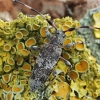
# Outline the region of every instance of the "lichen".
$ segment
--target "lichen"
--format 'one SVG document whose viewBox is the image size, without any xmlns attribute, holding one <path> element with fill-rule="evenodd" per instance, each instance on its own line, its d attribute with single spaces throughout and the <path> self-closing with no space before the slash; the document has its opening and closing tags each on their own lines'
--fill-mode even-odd
<svg viewBox="0 0 100 100">
<path fill-rule="evenodd" d="M 64 61 L 60 59 L 54 67 L 55 72 L 61 72 L 60 74 L 55 77 L 53 73 L 49 76 L 47 81 L 41 89 L 44 89 L 44 95 L 41 96 L 41 91 L 38 91 L 32 92 L 30 88 L 30 75 L 36 61 L 36 59 L 32 58 L 31 57 L 32 63 L 30 63 L 30 53 L 29 47 L 33 45 L 38 45 L 36 46 L 42 47 L 44 43 L 48 43 L 49 41 L 47 37 L 46 36 L 46 29 L 49 25 L 45 19 L 42 16 L 38 15 L 34 17 L 29 17 L 20 13 L 17 19 L 16 19 L 11 22 L 5 22 L 1 20 L 0 21 L 0 76 L 1 74 L 0 81 L 0 99 L 3 100 L 32 100 L 34 97 L 34 100 L 44 100 L 48 98 L 48 100 L 68 100 L 69 98 L 73 100 L 89 100 L 88 98 L 92 99 L 93 100 L 99 96 L 100 96 L 100 88 L 99 90 L 100 84 L 100 66 L 97 62 L 95 58 L 90 54 L 93 52 L 86 48 L 85 39 L 78 35 L 76 30 L 67 32 L 62 46 L 66 46 L 69 43 L 80 42 L 84 42 L 81 44 L 76 44 L 69 48 L 64 48 L 63 47 L 61 56 L 62 56 L 72 64 L 72 69 L 70 69 L 70 67 L 66 65 Z M 72 27 L 79 27 L 80 23 L 77 21 L 69 17 L 67 17 L 60 19 L 58 18 L 54 20 L 54 22 L 57 28 L 64 31 L 69 28 Z M 32 54 L 37 58 L 40 51 L 38 50 L 34 50 L 33 49 Z M 52 28 L 49 30 L 51 33 L 52 36 L 53 34 L 55 30 L 56 29 Z M 50 15 L 46 15 L 45 14 L 46 18 L 50 19 Z M 48 85 L 49 82 L 49 86 L 45 89 L 46 88 L 44 87 Z"/>
<path fill-rule="evenodd" d="M 93 29 L 88 29 L 84 28 L 86 29 L 80 29 L 78 33 L 80 35 L 85 39 L 86 44 L 87 48 L 88 48 L 92 51 L 91 54 L 95 57 L 96 57 L 98 63 L 100 64 L 100 51 L 99 53 L 100 47 L 100 30 L 96 29 L 91 30 Z M 91 26 L 100 28 L 100 15 L 99 17 L 100 13 L 100 7 L 98 7 L 93 9 L 92 9 L 88 11 L 84 17 L 80 20 L 81 25 L 86 26 Z"/>
</svg>

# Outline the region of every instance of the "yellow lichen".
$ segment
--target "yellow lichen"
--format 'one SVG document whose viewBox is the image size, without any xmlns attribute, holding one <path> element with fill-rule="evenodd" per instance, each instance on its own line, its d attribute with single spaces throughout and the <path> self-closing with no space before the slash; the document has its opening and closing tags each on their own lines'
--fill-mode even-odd
<svg viewBox="0 0 100 100">
<path fill-rule="evenodd" d="M 78 38 L 76 40 L 75 38 L 76 45 L 75 46 L 77 50 L 83 50 L 85 48 L 85 44 L 84 44 L 82 39 Z"/>
<path fill-rule="evenodd" d="M 6 87 L 8 88 L 4 88 L 3 91 L 6 93 L 8 93 L 12 91 L 12 87 Z"/>
<path fill-rule="evenodd" d="M 66 46 L 67 44 L 72 42 L 71 39 L 65 38 L 63 42 L 63 46 Z"/>
<path fill-rule="evenodd" d="M 16 49 L 17 48 L 13 47 L 11 49 L 11 54 L 15 54 L 16 53 Z"/>
<path fill-rule="evenodd" d="M 23 36 L 27 36 L 29 33 L 25 28 L 21 28 L 20 30 L 23 35 Z"/>
<path fill-rule="evenodd" d="M 8 57 L 7 62 L 9 65 L 14 65 L 15 63 L 14 59 L 13 58 L 9 58 Z"/>
<path fill-rule="evenodd" d="M 22 67 L 23 70 L 26 71 L 31 71 L 31 65 L 29 63 L 25 62 Z"/>
<path fill-rule="evenodd" d="M 38 24 L 33 24 L 33 30 L 38 30 L 40 27 Z"/>
<path fill-rule="evenodd" d="M 23 56 L 28 56 L 29 55 L 29 51 L 25 49 L 23 49 L 22 48 L 21 53 Z"/>
<path fill-rule="evenodd" d="M 77 79 L 79 76 L 78 72 L 74 71 L 76 70 L 71 70 L 68 75 L 69 75 L 69 77 L 73 80 Z"/>
<path fill-rule="evenodd" d="M 95 22 L 94 27 L 100 27 L 100 12 L 96 12 L 98 13 L 93 14 L 93 18 Z M 96 29 L 94 29 L 94 34 L 96 38 L 100 38 L 100 30 Z"/>
<path fill-rule="evenodd" d="M 13 98 L 13 94 L 14 93 L 11 92 L 7 93 L 6 98 L 6 100 L 12 100 Z"/>
<path fill-rule="evenodd" d="M 82 60 L 76 64 L 75 67 L 75 68 L 77 71 L 83 73 L 81 72 L 86 72 L 88 70 L 89 66 L 87 61 L 86 60 Z"/>
<path fill-rule="evenodd" d="M 17 50 L 21 50 L 25 48 L 24 45 L 24 43 L 23 42 L 19 42 L 16 46 Z"/>
<path fill-rule="evenodd" d="M 17 32 L 15 35 L 17 39 L 22 39 L 23 37 L 23 36 L 22 32 Z"/>
<path fill-rule="evenodd" d="M 10 51 L 11 47 L 9 44 L 5 44 L 3 47 L 4 51 Z"/>
<path fill-rule="evenodd" d="M 16 94 L 19 93 L 23 92 L 24 88 L 24 86 L 20 85 L 14 85 L 12 88 L 12 92 Z"/>
<path fill-rule="evenodd" d="M 17 65 L 22 65 L 22 64 L 24 60 L 24 58 L 22 56 L 18 56 L 16 60 L 17 60 Z"/>
<path fill-rule="evenodd" d="M 11 78 L 11 74 L 4 74 L 6 75 L 2 75 L 2 78 L 5 83 L 8 83 L 9 82 Z"/>
<path fill-rule="evenodd" d="M 32 30 L 32 25 L 31 24 L 27 24 L 26 28 L 29 30 Z"/>
<path fill-rule="evenodd" d="M 11 70 L 11 66 L 9 65 L 5 65 L 4 67 L 4 71 L 7 72 L 9 72 Z"/>
<path fill-rule="evenodd" d="M 40 31 L 40 33 L 42 37 L 46 37 L 46 31 L 47 27 L 42 27 Z"/>
<path fill-rule="evenodd" d="M 26 48 L 27 47 L 31 47 L 31 46 L 36 44 L 36 40 L 33 38 L 29 38 L 25 43 Z"/>
<path fill-rule="evenodd" d="M 10 100 L 10 98 L 24 100 L 32 100 L 30 99 L 38 100 L 38 92 L 36 93 L 31 92 L 29 79 L 31 74 L 32 68 L 36 62 L 36 60 L 34 59 L 30 59 L 33 61 L 32 64 L 29 64 L 29 53 L 30 55 L 29 47 L 33 45 L 38 45 L 36 46 L 42 47 L 44 43 L 49 43 L 49 41 L 46 37 L 46 30 L 49 25 L 45 19 L 40 15 L 38 15 L 34 17 L 29 17 L 20 13 L 17 19 L 11 22 L 5 22 L 1 20 L 0 21 L 0 73 L 1 77 L 0 78 L 0 87 L 2 91 L 0 95 L 2 100 Z M 59 59 L 55 66 L 52 66 L 56 72 L 60 72 L 58 76 L 57 74 L 52 82 L 52 80 L 54 76 L 52 72 L 50 76 L 46 82 L 45 85 L 49 83 L 49 86 L 44 91 L 45 95 L 42 95 L 51 100 L 61 99 L 68 100 L 68 99 L 73 100 L 88 100 L 89 97 L 92 100 L 93 100 L 99 96 L 100 96 L 100 88 L 99 90 L 100 84 L 100 65 L 96 63 L 96 58 L 92 57 L 91 54 L 90 50 L 85 47 L 85 43 L 83 38 L 80 36 L 76 35 L 77 31 L 75 30 L 71 32 L 69 31 L 65 33 L 66 35 L 62 44 L 61 47 L 64 46 L 66 47 L 69 43 L 76 44 L 74 45 L 68 49 L 69 48 L 62 48 L 62 52 L 61 56 L 62 56 L 71 63 L 72 67 L 65 64 L 65 62 L 61 59 Z M 67 17 L 60 19 L 61 18 L 54 19 L 54 23 L 56 27 L 60 30 L 66 31 L 70 28 L 76 28 L 80 26 L 79 22 L 69 17 Z M 95 15 L 94 14 L 95 23 L 94 27 L 98 27 L 100 26 L 99 19 L 99 14 Z M 32 56 L 34 56 L 38 57 L 38 55 L 40 51 L 38 50 L 31 50 L 32 52 Z M 53 36 L 56 30 L 53 27 L 49 30 L 52 36 Z M 99 32 L 97 32 L 95 37 L 99 38 Z M 77 43 L 80 42 L 82 43 Z M 67 80 L 70 79 L 72 80 Z"/>
<path fill-rule="evenodd" d="M 57 97 L 58 96 L 63 98 L 63 100 L 67 100 L 68 98 L 69 92 L 70 94 L 70 89 L 69 85 L 65 82 L 60 82 L 58 85 L 58 92 L 53 93 L 53 95 Z M 53 99 L 52 98 L 52 100 L 53 100 Z"/>
</svg>

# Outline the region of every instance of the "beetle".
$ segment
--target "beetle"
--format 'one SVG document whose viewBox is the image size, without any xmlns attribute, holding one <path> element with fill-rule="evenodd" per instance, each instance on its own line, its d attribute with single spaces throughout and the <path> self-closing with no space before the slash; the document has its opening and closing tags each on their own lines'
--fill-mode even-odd
<svg viewBox="0 0 100 100">
<path fill-rule="evenodd" d="M 87 28 L 92 29 L 97 28 L 95 29 L 100 29 L 100 28 L 98 28 L 90 26 L 83 26 L 76 28 L 72 27 L 74 28 L 69 28 L 68 30 L 64 31 L 57 29 L 57 28 L 51 21 L 47 19 L 39 12 L 33 8 L 32 8 L 29 6 L 17 0 L 12 0 L 15 2 L 17 2 L 25 6 L 33 11 L 34 11 L 41 15 L 49 24 L 50 25 L 56 29 L 56 30 L 53 36 L 51 37 L 50 37 L 48 29 L 46 30 L 47 36 L 48 37 L 50 38 L 50 42 L 49 43 L 45 43 L 40 50 L 40 52 L 36 60 L 36 62 L 33 68 L 30 78 L 30 86 L 32 91 L 35 91 L 41 88 L 47 80 L 50 75 L 53 71 L 53 68 L 57 63 L 60 58 L 65 62 L 67 66 L 69 66 L 70 71 L 72 68 L 72 66 L 70 62 L 62 57 L 61 58 L 62 48 L 64 47 L 60 46 L 64 43 L 63 42 L 65 36 L 65 32 L 70 31 L 76 30 L 80 28 Z M 72 42 L 74 43 L 70 43 L 65 46 L 65 48 L 69 48 L 77 43 Z M 31 51 L 33 48 L 33 50 L 39 48 L 35 46 L 30 47 Z M 76 42 L 79 43 L 81 42 Z M 83 43 L 82 41 L 81 43 Z"/>
</svg>

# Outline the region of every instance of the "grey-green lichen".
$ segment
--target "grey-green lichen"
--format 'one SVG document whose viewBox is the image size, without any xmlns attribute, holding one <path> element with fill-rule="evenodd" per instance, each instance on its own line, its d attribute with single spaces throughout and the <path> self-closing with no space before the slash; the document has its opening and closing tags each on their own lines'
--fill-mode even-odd
<svg viewBox="0 0 100 100">
<path fill-rule="evenodd" d="M 79 30 L 79 34 L 82 35 L 83 38 L 85 39 L 87 47 L 91 50 L 91 54 L 98 59 L 97 60 L 97 61 L 100 65 L 100 38 L 96 37 L 94 31 L 95 30 L 89 29 L 88 29 L 84 28 L 86 29 L 81 29 Z M 99 7 L 92 9 L 88 11 L 84 17 L 84 18 L 81 19 L 80 22 L 82 26 L 94 26 L 95 28 L 94 23 L 95 25 L 95 18 L 94 20 L 93 15 L 99 12 L 100 12 L 100 7 Z M 100 23 L 100 21 L 98 20 L 96 21 L 99 23 Z M 99 24 L 97 27 L 96 25 L 96 27 L 100 28 Z M 99 19 L 100 19 L 100 17 L 98 18 Z"/>
</svg>

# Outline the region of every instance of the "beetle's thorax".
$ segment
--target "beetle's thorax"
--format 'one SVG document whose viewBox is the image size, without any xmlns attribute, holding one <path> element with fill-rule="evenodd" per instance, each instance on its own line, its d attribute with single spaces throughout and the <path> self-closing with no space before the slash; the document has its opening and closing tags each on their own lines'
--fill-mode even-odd
<svg viewBox="0 0 100 100">
<path fill-rule="evenodd" d="M 64 44 L 63 43 L 64 37 L 65 37 L 65 33 L 63 31 L 59 30 L 58 30 L 53 34 L 55 34 L 50 41 L 51 44 L 60 45 Z"/>
</svg>

